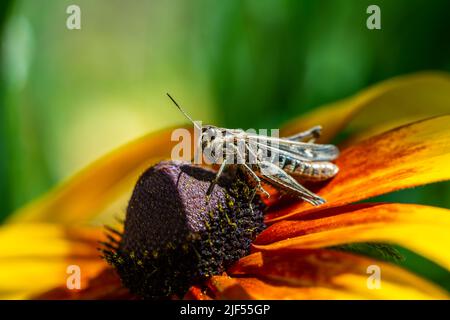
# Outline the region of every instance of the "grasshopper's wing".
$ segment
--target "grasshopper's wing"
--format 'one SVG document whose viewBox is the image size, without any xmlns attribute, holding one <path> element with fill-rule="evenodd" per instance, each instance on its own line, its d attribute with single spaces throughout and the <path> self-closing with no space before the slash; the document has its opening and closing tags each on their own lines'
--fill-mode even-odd
<svg viewBox="0 0 450 320">
<path fill-rule="evenodd" d="M 263 161 L 258 164 L 260 169 L 260 174 L 263 179 L 269 183 L 283 190 L 295 195 L 308 202 L 316 206 L 322 204 L 326 202 L 324 199 L 305 188 L 301 185 L 293 178 L 279 167 L 272 163 L 267 161 Z"/>
<path fill-rule="evenodd" d="M 339 155 L 339 150 L 336 146 L 329 144 L 322 144 L 308 143 L 288 140 L 284 139 L 280 139 L 278 142 L 279 148 L 282 150 L 289 151 L 299 156 L 307 159 L 310 161 L 331 161 L 336 159 Z"/>
<path fill-rule="evenodd" d="M 301 142 L 283 138 L 278 138 L 254 135 L 250 134 L 246 138 L 249 145 L 255 144 L 259 148 L 273 152 L 280 152 L 280 150 L 288 153 L 291 158 L 297 159 L 303 161 L 331 161 L 336 159 L 340 153 L 336 146 L 329 144 L 318 144 Z"/>
<path fill-rule="evenodd" d="M 335 146 L 331 145 L 320 145 L 316 144 L 304 143 L 301 145 L 295 145 L 286 143 L 281 139 L 274 144 L 270 144 L 252 141 L 247 144 L 251 147 L 253 145 L 260 149 L 264 150 L 272 155 L 276 155 L 281 156 L 300 161 L 331 161 L 337 158 L 339 151 Z"/>
</svg>

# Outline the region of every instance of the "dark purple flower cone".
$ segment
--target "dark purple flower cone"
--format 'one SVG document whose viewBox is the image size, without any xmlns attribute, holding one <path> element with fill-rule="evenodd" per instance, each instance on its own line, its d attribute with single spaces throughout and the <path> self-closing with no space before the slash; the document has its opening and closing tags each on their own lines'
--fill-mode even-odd
<svg viewBox="0 0 450 320">
<path fill-rule="evenodd" d="M 117 270 L 124 284 L 134 293 L 143 297 L 152 299 L 170 296 L 171 294 L 183 295 L 190 286 L 212 275 L 221 273 L 231 264 L 248 253 L 251 242 L 264 227 L 263 218 L 264 206 L 257 195 L 251 203 L 253 189 L 245 180 L 244 176 L 238 172 L 234 178 L 222 178 L 209 197 L 205 194 L 215 176 L 215 172 L 181 162 L 162 162 L 147 170 L 140 178 L 136 185 L 127 209 L 124 232 L 119 247 L 115 250 L 106 251 L 105 257 Z"/>
</svg>

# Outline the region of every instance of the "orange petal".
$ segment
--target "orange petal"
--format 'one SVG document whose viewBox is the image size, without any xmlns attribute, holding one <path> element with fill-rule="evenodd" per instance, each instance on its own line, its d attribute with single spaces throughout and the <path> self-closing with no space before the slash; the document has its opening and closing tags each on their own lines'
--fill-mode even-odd
<svg viewBox="0 0 450 320">
<path fill-rule="evenodd" d="M 67 268 L 71 265 L 80 266 L 81 287 L 85 287 L 88 279 L 95 275 L 107 265 L 100 257 L 97 250 L 98 240 L 103 238 L 101 229 L 66 228 L 49 224 L 11 224 L 0 227 L 0 298 L 28 298 L 57 286 L 65 286 L 68 278 Z"/>
<path fill-rule="evenodd" d="M 232 278 L 226 275 L 222 275 L 220 276 L 214 276 L 209 279 L 207 283 L 209 288 L 215 294 L 214 299 L 221 299 L 244 300 L 253 299 L 247 292 L 240 284 L 238 279 Z"/>
<path fill-rule="evenodd" d="M 350 98 L 330 104 L 314 110 L 310 113 L 287 124 L 282 131 L 283 135 L 291 135 L 317 125 L 322 125 L 324 132 L 319 141 L 326 142 L 330 140 L 345 127 L 358 134 L 365 131 L 364 136 L 377 134 L 401 125 L 449 112 L 450 98 L 450 77 L 447 73 L 424 72 L 416 74 L 398 77 L 382 82 L 367 89 Z"/>
<path fill-rule="evenodd" d="M 285 249 L 276 251 L 258 252 L 243 258 L 229 270 L 228 274 L 238 277 L 257 277 L 266 282 L 278 287 L 275 292 L 280 291 L 280 286 L 285 287 L 281 292 L 285 291 L 288 286 L 294 295 L 293 289 L 298 288 L 299 294 L 311 294 L 310 298 L 337 298 L 352 297 L 359 298 L 398 299 L 449 298 L 443 290 L 398 267 L 382 262 L 371 259 L 337 251 L 327 250 L 315 250 Z M 368 286 L 368 266 L 378 266 L 381 273 L 381 287 L 377 289 Z M 263 291 L 255 295 L 274 294 Z M 337 296 L 326 296 L 333 293 Z M 314 297 L 313 293 L 319 295 Z"/>
<path fill-rule="evenodd" d="M 201 287 L 197 286 L 192 286 L 185 295 L 183 299 L 188 300 L 211 300 L 212 298 L 207 294 L 204 291 Z"/>
<path fill-rule="evenodd" d="M 220 283 L 220 287 L 225 287 L 225 290 L 218 292 L 216 299 L 231 300 L 253 299 L 262 300 L 345 300 L 370 299 L 446 299 L 446 296 L 440 292 L 438 295 L 429 295 L 407 290 L 399 290 L 389 285 L 383 294 L 375 292 L 370 292 L 362 293 L 348 291 L 344 289 L 340 289 L 316 286 L 306 287 L 283 284 L 258 278 L 229 278 L 221 276 L 214 279 L 216 284 Z M 356 281 L 364 283 L 368 276 L 367 274 L 365 279 L 345 279 L 348 281 Z"/>
<path fill-rule="evenodd" d="M 254 242 L 254 249 L 259 250 L 277 250 L 288 247 L 303 248 L 318 248 L 348 243 L 365 242 L 379 242 L 396 243 L 412 250 L 440 264 L 450 270 L 450 255 L 448 251 L 450 244 L 450 210 L 434 207 L 404 204 L 360 204 L 308 214 L 303 218 L 307 220 L 281 221 L 271 226 L 260 234 Z"/>
<path fill-rule="evenodd" d="M 122 286 L 121 281 L 119 277 L 114 270 L 106 266 L 105 269 L 89 281 L 85 288 L 79 291 L 69 290 L 63 286 L 58 287 L 41 294 L 34 296 L 33 299 L 48 300 L 101 300 L 136 299 L 136 297 L 129 293 L 128 289 Z"/>
<path fill-rule="evenodd" d="M 170 158 L 172 147 L 179 142 L 170 142 L 173 128 L 147 135 L 124 146 L 98 160 L 52 191 L 40 199 L 21 209 L 12 215 L 9 221 L 14 222 L 18 221 L 22 222 L 47 221 L 62 223 L 85 222 L 119 199 L 115 213 L 116 214 L 126 206 L 126 202 L 139 175 L 151 165 L 165 158 Z"/>
<path fill-rule="evenodd" d="M 267 222 L 272 222 L 283 219 L 295 217 L 317 210 L 346 204 L 365 199 L 397 190 L 450 179 L 450 167 L 446 164 L 450 162 L 450 116 L 442 116 L 410 124 L 371 138 L 344 150 L 336 162 L 340 169 L 338 175 L 322 188 L 318 194 L 328 201 L 323 206 L 313 207 L 305 203 L 298 202 L 280 210 L 269 212 L 267 216 Z"/>
<path fill-rule="evenodd" d="M 298 287 L 271 283 L 255 278 L 237 278 L 237 282 L 251 299 L 266 300 L 315 300 L 348 299 L 363 299 L 363 297 L 347 293 L 344 291 L 326 288 L 314 287 Z M 221 297 L 223 299 L 235 299 L 231 291 L 225 291 Z"/>
</svg>

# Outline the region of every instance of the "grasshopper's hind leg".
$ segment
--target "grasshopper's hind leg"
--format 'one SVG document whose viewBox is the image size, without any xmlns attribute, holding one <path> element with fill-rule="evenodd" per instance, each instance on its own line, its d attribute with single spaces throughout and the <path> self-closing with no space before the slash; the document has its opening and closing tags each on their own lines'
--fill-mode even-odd
<svg viewBox="0 0 450 320">
<path fill-rule="evenodd" d="M 262 161 L 259 165 L 261 169 L 261 174 L 263 179 L 277 187 L 299 197 L 300 198 L 316 206 L 327 202 L 322 198 L 304 187 L 299 183 L 291 176 L 283 170 L 274 164 L 266 161 Z"/>
<path fill-rule="evenodd" d="M 269 197 L 270 199 L 270 194 L 262 187 L 261 180 L 255 172 L 244 162 L 243 165 L 245 169 L 249 172 L 252 177 L 256 182 L 257 186 L 255 189 L 255 191 L 252 197 L 252 201 L 256 193 L 256 191 L 257 189 L 264 193 L 268 199 Z M 254 159 L 258 159 L 258 155 L 254 153 L 254 151 L 249 147 L 247 143 L 246 142 L 245 146 L 249 153 L 250 153 L 256 158 Z M 239 150 L 236 149 L 236 151 L 240 154 Z"/>
<path fill-rule="evenodd" d="M 253 200 L 257 190 L 259 190 L 265 194 L 267 198 L 270 198 L 270 194 L 262 187 L 261 180 L 258 176 L 248 165 L 244 163 L 243 166 L 246 170 L 256 182 L 257 185 L 255 189 L 254 190 L 251 200 Z"/>
<path fill-rule="evenodd" d="M 269 197 L 270 197 L 270 194 L 263 188 L 261 184 L 261 180 L 256 174 L 245 162 L 245 158 L 237 146 L 233 144 L 229 144 L 234 150 L 237 157 L 243 161 L 238 161 L 239 165 L 241 165 L 250 175 L 256 182 L 257 186 L 254 190 L 254 191 L 251 197 L 252 202 L 255 195 L 257 190 L 261 191 Z M 249 148 L 247 144 L 245 144 L 246 148 L 250 151 L 249 152 L 253 153 L 251 149 Z"/>
<path fill-rule="evenodd" d="M 285 139 L 297 141 L 302 141 L 306 139 L 310 139 L 309 140 L 308 142 L 312 143 L 313 142 L 318 138 L 320 137 L 322 128 L 320 125 L 311 128 L 305 131 L 296 134 L 291 136 L 285 137 Z"/>
</svg>

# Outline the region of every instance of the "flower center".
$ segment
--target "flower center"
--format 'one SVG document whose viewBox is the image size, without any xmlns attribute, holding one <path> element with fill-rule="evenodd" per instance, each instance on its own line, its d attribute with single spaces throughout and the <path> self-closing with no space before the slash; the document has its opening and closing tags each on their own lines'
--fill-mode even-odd
<svg viewBox="0 0 450 320">
<path fill-rule="evenodd" d="M 117 247 L 104 251 L 106 260 L 115 267 L 124 284 L 133 293 L 145 298 L 154 299 L 176 295 L 182 296 L 191 285 L 198 283 L 210 276 L 222 273 L 231 264 L 247 254 L 252 240 L 264 229 L 263 214 L 264 206 L 258 195 L 252 201 L 253 189 L 239 171 L 234 178 L 222 178 L 209 197 L 205 194 L 216 173 L 211 171 L 180 162 L 162 162 L 147 170 L 140 178 L 136 185 L 128 206 L 123 235 Z"/>
</svg>

